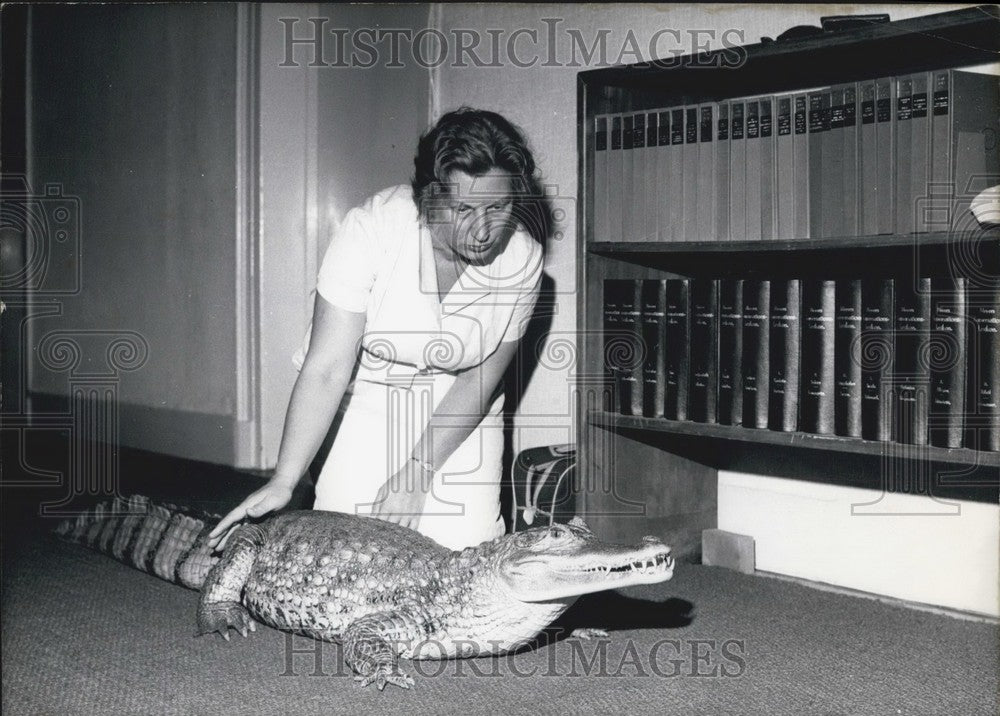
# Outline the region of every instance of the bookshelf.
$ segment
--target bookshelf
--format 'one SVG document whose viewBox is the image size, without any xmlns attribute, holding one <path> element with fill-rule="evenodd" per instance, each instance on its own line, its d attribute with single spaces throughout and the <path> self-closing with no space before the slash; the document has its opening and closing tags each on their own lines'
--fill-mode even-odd
<svg viewBox="0 0 1000 716">
<path fill-rule="evenodd" d="M 603 286 L 608 279 L 635 279 L 793 277 L 805 279 L 878 278 L 890 276 L 904 262 L 911 262 L 922 277 L 944 275 L 957 260 L 996 275 L 1000 260 L 1000 230 L 954 233 L 943 231 L 815 238 L 701 240 L 608 241 L 595 230 L 595 119 L 601 116 L 683 107 L 757 95 L 788 93 L 882 77 L 994 63 L 1000 51 L 1000 13 L 996 6 L 982 6 L 792 41 L 772 42 L 675 58 L 670 61 L 584 71 L 578 75 L 578 149 L 580 154 L 578 243 L 580 248 L 578 269 L 579 391 L 576 424 L 579 451 L 578 486 L 586 518 L 595 532 L 609 539 L 630 540 L 647 533 L 665 538 L 681 558 L 698 559 L 701 530 L 716 526 L 718 470 L 734 470 L 851 486 L 930 493 L 936 496 L 995 502 L 1000 494 L 1000 452 L 918 445 L 621 414 L 607 410 L 608 385 L 603 378 Z"/>
</svg>

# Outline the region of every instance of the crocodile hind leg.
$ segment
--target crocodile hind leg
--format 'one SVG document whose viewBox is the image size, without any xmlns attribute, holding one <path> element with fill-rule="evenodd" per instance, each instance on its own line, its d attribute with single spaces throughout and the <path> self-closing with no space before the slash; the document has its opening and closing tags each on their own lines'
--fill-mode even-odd
<svg viewBox="0 0 1000 716">
<path fill-rule="evenodd" d="M 387 684 L 393 684 L 402 688 L 408 688 L 415 683 L 410 676 L 401 672 L 398 666 L 398 656 L 401 645 L 411 643 L 421 630 L 417 620 L 408 615 L 396 611 L 370 614 L 351 623 L 341 637 L 345 661 L 356 674 L 355 679 L 365 686 L 374 683 L 381 692 Z"/>
<path fill-rule="evenodd" d="M 220 560 L 210 571 L 203 586 L 197 613 L 198 635 L 218 631 L 226 640 L 230 639 L 228 630 L 231 626 L 245 637 L 256 628 L 248 612 L 241 602 L 244 587 L 264 539 L 263 531 L 258 525 L 243 525 L 233 536 Z"/>
</svg>

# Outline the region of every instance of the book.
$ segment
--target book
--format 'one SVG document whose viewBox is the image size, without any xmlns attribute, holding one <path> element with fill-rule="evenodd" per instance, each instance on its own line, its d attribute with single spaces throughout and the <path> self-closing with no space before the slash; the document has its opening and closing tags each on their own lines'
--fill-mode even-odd
<svg viewBox="0 0 1000 716">
<path fill-rule="evenodd" d="M 808 112 L 807 95 L 800 94 L 793 97 L 793 128 L 792 151 L 794 197 L 793 201 L 794 233 L 795 238 L 811 238 L 810 207 L 809 203 L 811 191 L 809 182 L 811 177 L 809 152 L 810 144 L 808 132 Z"/>
<path fill-rule="evenodd" d="M 966 359 L 968 315 L 966 309 L 966 279 L 962 277 L 934 277 L 931 281 L 931 310 L 930 343 L 928 353 L 930 366 L 929 444 L 941 447 L 957 448 L 962 446 L 963 438 L 966 389 Z"/>
<path fill-rule="evenodd" d="M 761 165 L 760 184 L 761 236 L 762 240 L 774 240 L 777 234 L 776 169 L 776 151 L 773 119 L 774 113 L 774 97 L 766 97 L 759 100 L 760 114 L 760 161 Z"/>
<path fill-rule="evenodd" d="M 715 163 L 714 125 L 715 106 L 711 104 L 699 106 L 698 148 L 696 210 L 696 231 L 694 239 L 701 241 L 715 239 L 714 213 L 715 207 L 715 181 L 714 177 Z"/>
<path fill-rule="evenodd" d="M 617 242 L 623 241 L 623 214 L 622 193 L 624 188 L 623 184 L 622 135 L 623 128 L 621 115 L 612 115 L 610 119 L 607 165 L 607 181 L 608 241 Z"/>
<path fill-rule="evenodd" d="M 858 203 L 860 215 L 859 226 L 861 235 L 872 236 L 879 233 L 878 222 L 877 143 L 877 132 L 875 102 L 875 81 L 871 80 L 861 83 L 860 136 L 858 158 L 859 169 L 858 184 L 859 199 Z"/>
<path fill-rule="evenodd" d="M 743 426 L 753 428 L 768 428 L 770 357 L 769 345 L 770 335 L 769 327 L 770 313 L 770 284 L 769 280 L 745 279 L 743 283 L 742 361 L 743 379 Z"/>
<path fill-rule="evenodd" d="M 746 102 L 746 133 L 745 146 L 746 159 L 745 170 L 745 235 L 744 240 L 761 240 L 761 176 L 760 102 L 755 99 Z"/>
<path fill-rule="evenodd" d="M 644 358 L 642 370 L 643 380 L 643 404 L 642 415 L 649 417 L 663 417 L 665 413 L 665 387 L 666 383 L 664 350 L 666 346 L 666 279 L 644 279 L 641 283 L 641 327 L 644 350 Z"/>
<path fill-rule="evenodd" d="M 645 205 L 646 189 L 649 177 L 647 173 L 645 144 L 646 138 L 645 113 L 637 113 L 632 116 L 632 138 L 630 155 L 632 164 L 631 203 L 631 234 L 627 241 L 646 241 L 646 209 Z"/>
<path fill-rule="evenodd" d="M 889 77 L 876 80 L 876 218 L 878 234 L 892 234 L 895 230 L 896 200 L 895 177 L 895 82 Z"/>
<path fill-rule="evenodd" d="M 665 369 L 665 407 L 664 416 L 669 419 L 686 420 L 688 413 L 688 393 L 690 369 L 690 332 L 689 279 L 667 279 L 666 284 L 665 304 L 666 330 L 664 345 Z"/>
<path fill-rule="evenodd" d="M 604 285 L 604 344 L 606 375 L 611 375 L 617 397 L 617 411 L 624 415 L 642 415 L 643 406 L 642 385 L 643 352 L 640 320 L 641 306 L 641 281 L 634 279 L 606 279 Z"/>
<path fill-rule="evenodd" d="M 862 375 L 861 345 L 862 305 L 861 279 L 843 279 L 836 282 L 835 345 L 834 349 L 835 379 L 834 432 L 838 435 L 850 437 L 861 437 L 861 397 Z"/>
<path fill-rule="evenodd" d="M 654 111 L 647 113 L 646 123 L 645 162 L 646 174 L 644 180 L 645 196 L 644 200 L 645 222 L 645 228 L 644 232 L 645 240 L 653 242 L 658 241 L 658 221 L 659 205 L 661 201 L 661 186 L 657 184 L 658 132 L 658 113 Z"/>
<path fill-rule="evenodd" d="M 715 237 L 717 241 L 727 241 L 731 239 L 730 232 L 730 213 L 729 209 L 730 197 L 730 174 L 729 123 L 729 102 L 720 102 L 717 109 L 717 128 L 715 148 L 715 186 L 713 214 L 715 218 Z"/>
<path fill-rule="evenodd" d="M 777 98 L 777 123 L 775 147 L 776 157 L 776 168 L 775 172 L 776 184 L 775 192 L 776 208 L 776 238 L 784 240 L 795 238 L 795 207 L 794 162 L 792 108 L 792 97 L 787 95 Z"/>
<path fill-rule="evenodd" d="M 699 151 L 698 147 L 699 127 L 698 107 L 690 106 L 684 108 L 684 142 L 682 166 L 683 225 L 681 241 L 695 241 L 698 237 L 698 223 L 697 200 L 698 194 L 701 188 L 698 183 L 698 173 Z"/>
<path fill-rule="evenodd" d="M 845 107 L 844 102 L 845 90 L 844 86 L 838 85 L 825 94 L 829 97 L 829 109 L 824 111 L 828 118 L 821 141 L 823 154 L 822 161 L 822 236 L 827 237 L 845 236 L 844 154 Z"/>
<path fill-rule="evenodd" d="M 911 107 L 912 81 L 908 76 L 894 78 L 896 89 L 895 138 L 895 210 L 895 233 L 908 234 L 914 231 L 913 181 L 910 152 L 912 148 Z"/>
<path fill-rule="evenodd" d="M 808 147 L 808 171 L 809 238 L 824 238 L 824 211 L 823 200 L 827 188 L 825 180 L 826 176 L 823 161 L 829 154 L 824 152 L 824 133 L 829 129 L 829 92 L 809 92 Z"/>
<path fill-rule="evenodd" d="M 1000 184 L 1000 157 L 996 144 L 996 119 L 1000 111 L 1000 90 L 996 76 L 953 70 L 935 71 L 932 116 L 931 182 L 932 196 L 928 213 L 929 230 L 967 230 L 976 228 L 969 209 L 972 198 L 988 187 Z"/>
<path fill-rule="evenodd" d="M 745 114 L 746 104 L 739 100 L 732 100 L 730 104 L 731 127 L 730 136 L 730 167 L 729 176 L 730 186 L 729 190 L 730 204 L 730 236 L 732 240 L 739 241 L 745 240 L 747 235 L 746 212 L 746 161 Z"/>
<path fill-rule="evenodd" d="M 634 223 L 634 179 L 635 175 L 633 146 L 634 140 L 634 115 L 627 114 L 622 117 L 622 174 L 621 183 L 622 205 L 622 241 L 628 242 L 637 240 Z"/>
<path fill-rule="evenodd" d="M 913 210 L 913 231 L 924 232 L 928 231 L 927 214 L 931 175 L 930 159 L 931 149 L 931 127 L 928 109 L 928 75 L 924 72 L 911 74 L 910 127 L 911 142 L 910 147 L 911 185 L 911 199 Z"/>
<path fill-rule="evenodd" d="M 889 394 L 893 369 L 893 335 L 894 329 L 893 306 L 894 279 L 862 279 L 862 309 L 861 342 L 862 375 L 861 408 L 862 437 L 868 440 L 887 441 L 891 439 L 890 418 L 891 404 Z"/>
<path fill-rule="evenodd" d="M 669 211 L 671 196 L 671 186 L 675 179 L 671 163 L 672 153 L 671 146 L 670 111 L 664 109 L 658 113 L 656 202 L 657 212 L 657 239 L 662 242 L 668 242 L 672 240 L 672 236 Z"/>
<path fill-rule="evenodd" d="M 722 279 L 719 283 L 719 340 L 718 393 L 717 414 L 719 424 L 742 425 L 743 419 L 743 371 L 742 367 L 743 349 L 743 279 Z"/>
<path fill-rule="evenodd" d="M 787 432 L 796 430 L 798 426 L 801 338 L 800 308 L 801 304 L 800 281 L 796 279 L 770 280 L 769 366 L 770 375 L 769 386 L 768 426 L 772 429 Z"/>
<path fill-rule="evenodd" d="M 831 280 L 808 279 L 801 281 L 801 318 L 802 324 L 801 347 L 801 373 L 800 430 L 816 434 L 834 434 L 835 386 L 835 343 L 836 283 Z"/>
<path fill-rule="evenodd" d="M 901 443 L 926 445 L 928 438 L 928 422 L 930 395 L 929 362 L 927 358 L 930 335 L 930 278 L 905 277 L 896 281 L 894 294 L 895 340 L 894 346 L 893 397 L 893 427 L 892 440 Z"/>
<path fill-rule="evenodd" d="M 1000 409 L 998 399 L 1000 395 L 1000 310 L 1000 281 L 993 279 L 978 279 L 975 284 L 970 280 L 967 285 L 967 309 L 970 319 L 969 324 L 970 340 L 968 349 L 967 380 L 970 395 L 967 399 L 969 425 L 966 434 L 965 446 L 977 450 L 1000 451 Z"/>
<path fill-rule="evenodd" d="M 714 279 L 696 278 L 690 282 L 691 337 L 689 406 L 688 419 L 708 423 L 717 423 L 716 409 L 717 405 L 719 346 L 718 314 L 719 310 L 719 281 Z"/>
<path fill-rule="evenodd" d="M 607 142 L 608 138 L 607 117 L 598 115 L 595 119 L 594 152 L 594 175 L 592 195 L 593 199 L 593 227 L 591 233 L 591 241 L 609 241 L 608 222 L 608 149 Z"/>
<path fill-rule="evenodd" d="M 683 159 L 685 147 L 685 114 L 683 108 L 671 109 L 671 152 L 672 180 L 668 188 L 670 201 L 669 212 L 669 221 L 671 241 L 684 241 L 683 223 L 684 189 L 685 180 L 683 171 L 684 163 Z"/>
<path fill-rule="evenodd" d="M 844 86 L 842 145 L 843 149 L 842 161 L 843 191 L 841 230 L 845 236 L 857 236 L 860 232 L 859 183 L 859 146 L 860 140 L 858 122 L 858 87 L 854 82 Z"/>
</svg>

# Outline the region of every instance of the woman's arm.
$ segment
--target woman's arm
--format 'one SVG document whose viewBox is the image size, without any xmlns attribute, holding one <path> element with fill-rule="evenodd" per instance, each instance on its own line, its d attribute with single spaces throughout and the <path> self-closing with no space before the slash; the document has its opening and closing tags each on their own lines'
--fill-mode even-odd
<svg viewBox="0 0 1000 716">
<path fill-rule="evenodd" d="M 426 429 L 414 448 L 412 457 L 381 487 L 371 514 L 386 520 L 416 529 L 430 488 L 433 475 L 423 469 L 419 463 L 427 463 L 437 471 L 482 421 L 489 409 L 492 397 L 517 349 L 517 341 L 500 342 L 497 349 L 481 364 L 460 373 L 435 410 Z"/>
<path fill-rule="evenodd" d="M 345 392 L 354 368 L 367 315 L 344 310 L 330 303 L 317 292 L 309 348 L 289 401 L 275 472 L 267 484 L 253 493 L 222 519 L 209 536 L 209 545 L 224 544 L 231 526 L 248 516 L 257 517 L 287 505 L 294 488 L 307 468 L 328 430 Z"/>
</svg>

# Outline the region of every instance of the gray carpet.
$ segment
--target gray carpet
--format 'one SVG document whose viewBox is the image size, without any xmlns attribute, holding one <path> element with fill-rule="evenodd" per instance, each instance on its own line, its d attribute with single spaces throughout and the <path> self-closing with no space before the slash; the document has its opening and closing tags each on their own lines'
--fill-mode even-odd
<svg viewBox="0 0 1000 716">
<path fill-rule="evenodd" d="M 248 639 L 193 638 L 196 594 L 52 537 L 28 531 L 4 547 L 2 591 L 3 703 L 4 714 L 331 714 L 347 713 L 463 714 L 493 712 L 517 714 L 591 713 L 852 715 L 857 714 L 997 714 L 998 628 L 715 568 L 681 565 L 671 583 L 588 598 L 566 616 L 565 628 L 586 624 L 611 628 L 610 642 L 582 642 L 554 633 L 538 647 L 509 657 L 441 662 L 403 663 L 417 681 L 412 691 L 360 689 L 340 664 L 339 647 L 262 628 Z"/>
</svg>

